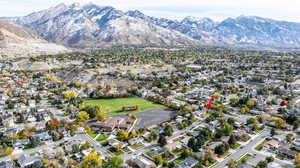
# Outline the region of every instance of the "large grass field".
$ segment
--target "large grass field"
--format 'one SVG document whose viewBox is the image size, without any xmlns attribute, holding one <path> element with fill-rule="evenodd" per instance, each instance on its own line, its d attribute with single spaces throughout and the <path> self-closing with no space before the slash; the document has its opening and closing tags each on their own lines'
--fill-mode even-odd
<svg viewBox="0 0 300 168">
<path fill-rule="evenodd" d="M 107 114 L 128 113 L 137 112 L 141 111 L 148 110 L 156 108 L 164 108 L 165 106 L 151 102 L 142 98 L 132 97 L 130 98 L 122 98 L 102 99 L 84 99 L 83 102 L 88 105 L 99 105 L 106 111 L 108 111 Z M 125 106 L 134 106 L 132 105 L 137 105 L 139 109 L 135 111 L 130 111 L 122 112 L 122 108 Z"/>
</svg>

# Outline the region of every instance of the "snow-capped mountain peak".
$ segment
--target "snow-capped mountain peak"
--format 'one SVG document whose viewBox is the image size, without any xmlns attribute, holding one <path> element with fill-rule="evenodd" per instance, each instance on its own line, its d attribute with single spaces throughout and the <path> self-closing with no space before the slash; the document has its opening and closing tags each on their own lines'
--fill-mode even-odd
<svg viewBox="0 0 300 168">
<path fill-rule="evenodd" d="M 61 43 L 68 45 L 98 45 L 139 44 L 143 45 L 152 44 L 162 45 L 187 44 L 205 44 L 245 46 L 260 46 L 291 47 L 300 46 L 300 23 L 296 23 L 281 21 L 254 16 L 240 16 L 236 18 L 228 18 L 220 22 L 216 22 L 209 18 L 189 16 L 180 21 L 164 18 L 158 18 L 146 15 L 140 11 L 136 10 L 132 10 L 125 12 L 121 11 L 109 6 L 100 6 L 93 3 L 74 3 L 69 5 L 61 4 L 48 9 L 33 13 L 23 17 L 11 18 L 13 22 L 23 25 L 36 31 L 40 36 L 49 41 Z"/>
</svg>

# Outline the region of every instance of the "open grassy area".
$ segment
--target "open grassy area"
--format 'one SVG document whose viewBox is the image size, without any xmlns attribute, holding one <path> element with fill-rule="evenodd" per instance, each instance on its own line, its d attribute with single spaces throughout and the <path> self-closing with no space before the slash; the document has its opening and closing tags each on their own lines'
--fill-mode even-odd
<svg viewBox="0 0 300 168">
<path fill-rule="evenodd" d="M 134 97 L 130 97 L 132 98 L 122 98 L 102 99 L 84 99 L 83 102 L 88 105 L 101 105 L 102 108 L 106 111 L 108 111 L 107 114 L 126 113 L 129 113 L 141 111 L 148 110 L 156 108 L 164 108 L 165 106 L 151 102 L 142 98 Z M 123 112 L 122 109 L 125 106 L 134 106 L 136 105 L 138 106 L 138 110 L 133 111 L 129 111 Z"/>
</svg>

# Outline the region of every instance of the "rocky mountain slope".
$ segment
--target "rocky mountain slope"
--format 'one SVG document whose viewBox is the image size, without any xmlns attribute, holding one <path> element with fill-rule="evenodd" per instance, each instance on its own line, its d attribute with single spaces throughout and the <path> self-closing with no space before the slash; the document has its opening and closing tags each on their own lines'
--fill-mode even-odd
<svg viewBox="0 0 300 168">
<path fill-rule="evenodd" d="M 0 52 L 0 56 L 3 56 L 29 54 L 48 53 L 48 52 L 52 53 L 56 53 L 62 51 L 68 51 L 65 47 L 50 43 L 45 40 L 44 40 L 32 31 L 19 25 L 12 24 L 5 21 L 0 21 L 0 46 L 1 50 Z"/>
<path fill-rule="evenodd" d="M 23 25 L 37 32 L 43 38 L 49 41 L 70 46 L 82 46 L 86 47 L 95 46 L 128 45 L 195 45 L 236 46 L 245 47 L 243 46 L 266 47 L 300 47 L 300 23 L 287 22 L 252 16 L 242 16 L 235 18 L 228 18 L 221 22 L 216 22 L 209 18 L 205 18 L 187 17 L 180 21 L 163 18 L 159 18 L 148 16 L 137 10 L 124 12 L 111 7 L 104 6 L 104 7 L 93 4 L 80 5 L 76 3 L 68 6 L 63 4 L 41 11 L 33 13 L 23 17 L 11 18 L 9 20 L 15 23 Z"/>
<path fill-rule="evenodd" d="M 200 40 L 204 37 L 212 39 L 213 41 L 229 45 L 245 46 L 270 47 L 300 47 L 300 23 L 296 23 L 283 21 L 278 21 L 266 18 L 259 17 L 253 16 L 242 16 L 235 18 L 229 18 L 219 23 L 215 22 L 208 18 L 203 18 L 187 17 L 180 21 L 173 21 L 151 17 L 145 15 L 137 11 L 130 11 L 126 13 L 133 17 L 140 18 L 151 22 L 157 25 L 170 29 L 178 31 L 191 37 L 195 39 Z"/>
<path fill-rule="evenodd" d="M 128 16 L 121 11 L 111 7 L 103 7 L 92 4 L 80 5 L 75 3 L 69 6 L 62 4 L 52 8 L 31 14 L 27 16 L 14 19 L 14 22 L 30 28 L 34 30 L 42 37 L 46 40 L 71 46 L 95 46 L 118 45 L 149 45 L 153 44 L 168 45 L 200 45 L 199 41 L 193 39 L 176 31 L 170 30 L 153 24 L 144 20 Z"/>
</svg>

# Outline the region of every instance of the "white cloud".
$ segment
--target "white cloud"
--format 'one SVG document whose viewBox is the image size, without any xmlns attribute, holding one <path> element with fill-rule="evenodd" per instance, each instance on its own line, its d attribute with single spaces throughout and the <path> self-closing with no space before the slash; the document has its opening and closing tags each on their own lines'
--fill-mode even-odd
<svg viewBox="0 0 300 168">
<path fill-rule="evenodd" d="M 91 1 L 99 5 L 106 6 L 112 6 L 118 9 L 125 10 L 129 10 L 138 9 L 149 15 L 152 15 L 158 17 L 166 17 L 174 19 L 175 18 L 180 19 L 188 15 L 203 17 L 210 17 L 216 20 L 221 20 L 228 17 L 236 17 L 240 15 L 253 15 L 272 18 L 282 20 L 295 21 L 300 22 L 300 0 L 1 0 L 0 5 L 0 16 L 16 16 L 25 15 L 31 12 L 36 11 L 50 7 L 62 2 L 66 3 L 71 3 L 75 2 L 86 3 Z"/>
</svg>

